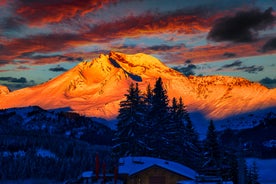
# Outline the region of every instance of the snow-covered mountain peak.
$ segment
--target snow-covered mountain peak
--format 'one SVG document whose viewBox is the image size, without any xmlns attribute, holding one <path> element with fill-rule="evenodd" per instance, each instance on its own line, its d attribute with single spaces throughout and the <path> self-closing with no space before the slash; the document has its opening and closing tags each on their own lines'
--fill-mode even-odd
<svg viewBox="0 0 276 184">
<path fill-rule="evenodd" d="M 45 109 L 52 109 L 68 107 L 78 113 L 85 115 L 111 119 L 117 117 L 119 106 L 119 102 L 124 99 L 125 95 L 131 82 L 138 83 L 142 92 L 146 92 L 146 88 L 150 83 L 153 88 L 153 86 L 157 78 L 161 77 L 168 94 L 169 98 L 175 97 L 177 98 L 182 97 L 189 111 L 202 113 L 206 118 L 219 119 L 243 113 L 251 112 L 272 107 L 276 107 L 276 89 L 268 89 L 257 83 L 251 82 L 242 78 L 222 76 L 212 76 L 200 77 L 192 76 L 188 78 L 180 73 L 166 66 L 159 60 L 151 56 L 142 53 L 130 55 L 116 52 L 111 52 L 106 55 L 102 54 L 97 58 L 90 61 L 81 62 L 76 66 L 57 77 L 40 85 L 11 92 L 8 92 L 6 88 L 0 88 L 1 93 L 6 95 L 0 95 L 0 108 L 6 108 L 38 105 Z"/>
<path fill-rule="evenodd" d="M 0 95 L 4 95 L 9 93 L 10 91 L 8 88 L 8 87 L 0 85 Z"/>
<path fill-rule="evenodd" d="M 126 71 L 135 75 L 137 75 L 142 76 L 140 75 L 155 77 L 162 74 L 164 75 L 166 73 L 171 73 L 168 75 L 178 75 L 179 73 L 174 70 L 171 69 L 164 65 L 161 61 L 154 57 L 146 54 L 141 53 L 130 55 L 128 55 L 116 52 L 110 52 L 109 57 L 111 61 L 114 61 L 121 67 Z"/>
</svg>

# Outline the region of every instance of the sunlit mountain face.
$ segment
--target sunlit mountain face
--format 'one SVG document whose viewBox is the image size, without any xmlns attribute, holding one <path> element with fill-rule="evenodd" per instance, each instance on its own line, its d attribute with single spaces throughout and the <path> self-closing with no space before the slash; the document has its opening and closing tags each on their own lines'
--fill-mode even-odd
<svg viewBox="0 0 276 184">
<path fill-rule="evenodd" d="M 176 0 L 172 2 L 165 0 L 140 1 L 110 0 L 99 1 L 91 0 L 84 1 L 74 0 L 55 0 L 43 1 L 1 0 L 0 5 L 0 84 L 6 86 L 12 91 L 26 87 L 37 85 L 54 78 L 85 60 L 92 60 L 102 53 L 108 55 L 111 50 L 128 54 L 143 53 L 148 54 L 157 58 L 168 66 L 184 70 L 186 75 L 217 75 L 242 77 L 251 81 L 260 82 L 270 88 L 275 88 L 276 84 L 275 67 L 275 32 L 275 0 L 258 0 L 252 1 L 244 0 L 222 1 L 206 0 L 197 0 L 191 1 Z"/>
<path fill-rule="evenodd" d="M 238 77 L 214 76 L 199 77 L 194 76 L 186 77 L 181 73 L 168 67 L 156 58 L 142 53 L 132 55 L 128 55 L 116 52 L 112 52 L 107 55 L 102 54 L 97 58 L 90 61 L 81 62 L 75 67 L 65 72 L 59 76 L 49 81 L 39 85 L 10 92 L 5 87 L 1 87 L 0 106 L 1 109 L 14 107 L 35 106 L 39 106 L 46 109 L 53 109 L 69 107 L 73 111 L 83 115 L 98 117 L 109 119 L 114 119 L 118 114 L 119 102 L 124 99 L 128 88 L 131 83 L 138 83 L 142 92 L 146 92 L 146 88 L 149 84 L 153 86 L 157 78 L 161 77 L 170 98 L 176 97 L 177 98 L 182 97 L 190 112 L 199 112 L 207 119 L 212 119 L 217 120 L 241 114 L 272 108 L 276 106 L 276 89 L 268 89 L 260 84 L 249 81 L 243 78 Z"/>
</svg>

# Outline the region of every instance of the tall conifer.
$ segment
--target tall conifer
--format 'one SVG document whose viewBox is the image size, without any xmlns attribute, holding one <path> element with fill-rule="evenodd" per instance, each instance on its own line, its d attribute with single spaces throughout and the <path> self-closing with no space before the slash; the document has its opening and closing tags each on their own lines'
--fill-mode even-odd
<svg viewBox="0 0 276 184">
<path fill-rule="evenodd" d="M 141 155 L 143 151 L 144 143 L 142 140 L 143 135 L 141 128 L 141 124 L 143 121 L 143 115 L 142 98 L 140 95 L 140 91 L 137 82 L 135 86 L 133 83 L 130 86 L 127 94 L 125 94 L 126 100 L 121 101 L 120 105 L 119 114 L 117 118 L 118 122 L 117 126 L 117 130 L 115 134 L 115 138 L 113 140 L 113 152 L 118 156 L 137 155 Z"/>
</svg>

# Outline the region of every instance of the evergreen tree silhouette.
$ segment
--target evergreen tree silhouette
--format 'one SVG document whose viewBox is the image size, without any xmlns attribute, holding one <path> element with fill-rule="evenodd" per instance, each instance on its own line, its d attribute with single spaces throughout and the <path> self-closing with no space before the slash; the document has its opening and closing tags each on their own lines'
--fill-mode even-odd
<svg viewBox="0 0 276 184">
<path fill-rule="evenodd" d="M 131 155 L 132 156 L 137 155 L 141 155 L 143 151 L 144 144 L 142 140 L 143 135 L 141 129 L 143 121 L 143 117 L 142 98 L 140 95 L 140 91 L 136 82 L 135 87 L 133 83 L 130 86 L 127 94 L 125 94 L 126 100 L 121 101 L 120 104 L 119 114 L 117 118 L 118 119 L 117 130 L 115 134 L 115 138 L 113 140 L 113 153 L 119 157 Z"/>
<path fill-rule="evenodd" d="M 206 139 L 204 143 L 204 159 L 203 168 L 204 172 L 208 172 L 205 174 L 212 175 L 220 175 L 221 157 L 221 153 L 218 141 L 217 135 L 213 121 L 211 120 L 209 125 L 208 128 Z"/>
</svg>

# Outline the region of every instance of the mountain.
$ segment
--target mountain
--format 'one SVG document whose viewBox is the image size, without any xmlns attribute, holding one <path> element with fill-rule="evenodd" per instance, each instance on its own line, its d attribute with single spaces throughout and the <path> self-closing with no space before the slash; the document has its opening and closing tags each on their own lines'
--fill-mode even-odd
<svg viewBox="0 0 276 184">
<path fill-rule="evenodd" d="M 89 62 L 85 61 L 80 63 L 72 69 L 49 81 L 39 85 L 10 92 L 5 87 L 0 87 L 0 108 L 6 108 L 30 106 L 39 106 L 45 109 L 53 109 L 69 107 L 73 111 L 82 115 L 98 117 L 109 119 L 114 119 L 118 113 L 119 103 L 123 98 L 131 82 L 139 83 L 140 90 L 145 91 L 148 84 L 154 85 L 157 78 L 161 77 L 168 92 L 169 97 L 183 97 L 184 102 L 190 112 L 198 112 L 204 115 L 205 119 L 212 119 L 217 120 L 257 111 L 276 107 L 276 89 L 268 89 L 260 84 L 236 77 L 216 76 L 197 77 L 195 76 L 186 77 L 180 73 L 166 66 L 157 59 L 149 55 L 143 54 L 127 55 L 116 52 L 112 52 L 106 56 L 102 54 L 97 58 Z"/>
<path fill-rule="evenodd" d="M 7 94 L 11 91 L 5 86 L 1 86 L 0 84 L 0 95 L 4 94 L 2 95 Z"/>
</svg>

